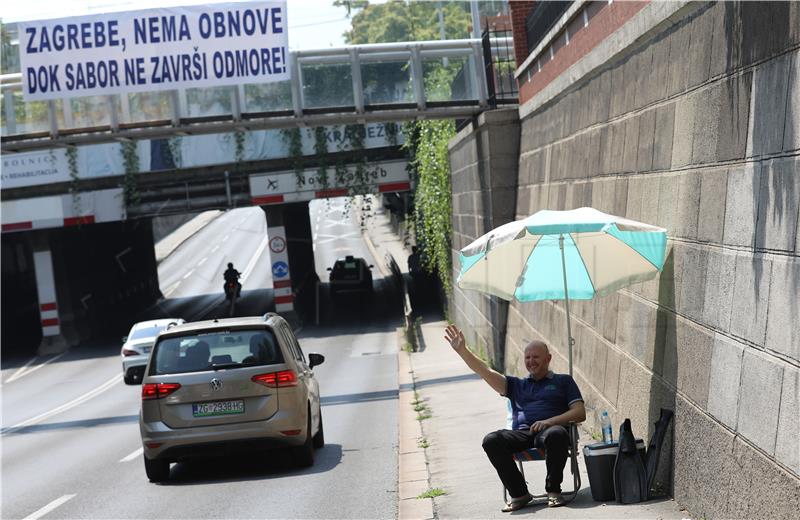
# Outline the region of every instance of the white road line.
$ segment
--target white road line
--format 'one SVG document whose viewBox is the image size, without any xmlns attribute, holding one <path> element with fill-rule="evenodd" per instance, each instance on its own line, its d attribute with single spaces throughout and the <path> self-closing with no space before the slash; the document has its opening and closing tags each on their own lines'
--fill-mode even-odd
<svg viewBox="0 0 800 520">
<path fill-rule="evenodd" d="M 29 369 L 27 368 L 39 357 L 35 357 L 14 373 L 10 378 L 5 381 L 5 383 L 9 383 L 18 379 L 33 372 L 46 365 L 58 359 L 63 356 L 67 352 L 63 352 L 47 360 L 41 364 Z"/>
<path fill-rule="evenodd" d="M 207 261 L 208 257 L 204 257 L 197 265 L 196 267 L 200 267 L 201 266 Z"/>
<path fill-rule="evenodd" d="M 117 374 L 110 379 L 96 388 L 73 400 L 58 407 L 12 426 L 1 433 L 5 435 L 13 433 L 20 429 L 40 422 L 52 416 L 66 411 L 104 392 L 115 384 L 122 380 L 122 374 Z"/>
<path fill-rule="evenodd" d="M 130 454 L 120 460 L 119 462 L 123 463 L 124 462 L 128 462 L 137 458 L 141 455 L 143 454 L 143 447 L 141 447 L 136 450 Z"/>
<path fill-rule="evenodd" d="M 181 281 L 178 281 L 170 287 L 170 288 L 163 292 L 163 295 L 165 298 L 168 297 L 177 290 L 181 283 Z"/>
<path fill-rule="evenodd" d="M 65 495 L 55 500 L 28 516 L 22 520 L 36 520 L 45 515 L 76 496 L 76 494 L 68 494 L 70 495 Z"/>
<path fill-rule="evenodd" d="M 253 257 L 251 258 L 242 275 L 241 280 L 243 284 L 252 272 L 255 266 L 257 261 L 261 256 L 269 241 L 268 235 L 265 235 L 263 240 Z"/>
<path fill-rule="evenodd" d="M 222 242 L 226 242 L 229 239 L 230 235 L 225 235 L 222 240 Z"/>
<path fill-rule="evenodd" d="M 193 269 L 189 271 L 182 277 L 182 280 L 184 280 L 188 278 L 194 273 L 194 269 Z"/>
<path fill-rule="evenodd" d="M 216 245 L 212 248 L 211 253 L 212 253 L 218 250 L 220 246 L 218 245 Z"/>
</svg>

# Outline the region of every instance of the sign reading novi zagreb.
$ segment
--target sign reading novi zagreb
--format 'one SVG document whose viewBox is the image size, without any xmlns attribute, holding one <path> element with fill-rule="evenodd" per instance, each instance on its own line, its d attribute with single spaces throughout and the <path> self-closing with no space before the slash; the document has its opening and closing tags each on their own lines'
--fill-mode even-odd
<svg viewBox="0 0 800 520">
<path fill-rule="evenodd" d="M 290 79 L 286 1 L 268 1 L 162 8 L 19 23 L 19 43 L 24 100 L 29 101 L 83 96 L 281 81 Z"/>
</svg>

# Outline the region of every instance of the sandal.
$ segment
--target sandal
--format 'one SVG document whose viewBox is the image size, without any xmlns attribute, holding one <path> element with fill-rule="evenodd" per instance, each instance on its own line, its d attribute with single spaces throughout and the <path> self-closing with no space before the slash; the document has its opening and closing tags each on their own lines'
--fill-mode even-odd
<svg viewBox="0 0 800 520">
<path fill-rule="evenodd" d="M 516 511 L 523 508 L 527 505 L 533 500 L 533 496 L 528 493 L 521 497 L 517 498 L 513 498 L 507 503 L 505 507 L 501 509 L 501 512 L 509 512 Z"/>
<path fill-rule="evenodd" d="M 561 493 L 548 493 L 548 507 L 556 507 L 565 506 L 566 502 Z"/>
</svg>

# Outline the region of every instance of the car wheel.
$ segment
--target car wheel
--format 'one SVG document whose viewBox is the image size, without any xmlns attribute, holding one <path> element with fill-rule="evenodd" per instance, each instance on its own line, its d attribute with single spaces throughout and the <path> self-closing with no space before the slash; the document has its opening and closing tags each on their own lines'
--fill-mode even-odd
<svg viewBox="0 0 800 520">
<path fill-rule="evenodd" d="M 169 461 L 156 459 L 151 460 L 144 456 L 144 462 L 147 478 L 152 482 L 163 482 L 169 479 L 170 472 L 170 465 Z"/>
<path fill-rule="evenodd" d="M 309 412 L 306 440 L 302 446 L 293 448 L 294 456 L 297 467 L 309 467 L 313 465 L 314 459 L 314 453 L 313 438 L 311 432 L 311 421 L 310 414 Z"/>
<path fill-rule="evenodd" d="M 319 422 L 319 427 L 318 432 L 314 435 L 313 440 L 313 446 L 315 449 L 319 449 L 323 447 L 325 443 L 324 438 L 324 434 L 322 416 L 320 409 Z"/>
</svg>

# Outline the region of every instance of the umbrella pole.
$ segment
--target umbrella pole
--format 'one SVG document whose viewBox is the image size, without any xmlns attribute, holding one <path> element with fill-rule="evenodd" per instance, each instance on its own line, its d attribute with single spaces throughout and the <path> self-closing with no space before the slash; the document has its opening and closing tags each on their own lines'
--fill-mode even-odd
<svg viewBox="0 0 800 520">
<path fill-rule="evenodd" d="M 564 248 L 564 237 L 562 233 L 559 237 L 559 244 L 562 262 L 562 270 L 564 286 L 565 304 L 567 320 L 567 335 L 568 353 L 569 375 L 572 376 L 573 372 L 573 358 L 572 353 L 574 341 L 571 335 L 570 313 L 566 267 Z"/>
</svg>

